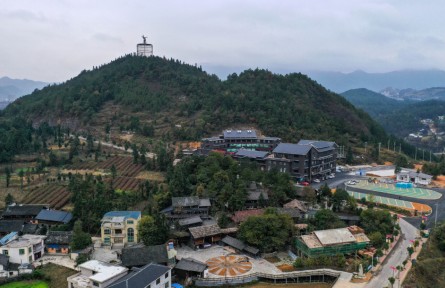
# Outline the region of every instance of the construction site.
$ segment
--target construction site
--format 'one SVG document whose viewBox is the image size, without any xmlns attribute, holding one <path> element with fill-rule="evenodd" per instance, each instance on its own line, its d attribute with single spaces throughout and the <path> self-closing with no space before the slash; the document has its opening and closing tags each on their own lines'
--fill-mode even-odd
<svg viewBox="0 0 445 288">
<path fill-rule="evenodd" d="M 310 234 L 297 237 L 296 242 L 297 253 L 301 256 L 311 257 L 322 256 L 332 256 L 340 254 L 347 254 L 354 253 L 359 250 L 364 249 L 368 246 L 370 240 L 364 233 L 363 229 L 356 226 L 350 226 L 352 227 L 315 231 Z"/>
</svg>

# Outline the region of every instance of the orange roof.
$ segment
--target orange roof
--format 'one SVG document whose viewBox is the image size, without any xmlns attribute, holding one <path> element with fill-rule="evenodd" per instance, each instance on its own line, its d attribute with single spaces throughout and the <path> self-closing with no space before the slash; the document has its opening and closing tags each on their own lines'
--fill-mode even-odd
<svg viewBox="0 0 445 288">
<path fill-rule="evenodd" d="M 249 210 L 237 211 L 235 212 L 231 219 L 236 223 L 240 223 L 246 221 L 248 217 L 255 216 L 263 215 L 265 211 L 264 209 L 251 209 L 253 210 Z"/>
</svg>

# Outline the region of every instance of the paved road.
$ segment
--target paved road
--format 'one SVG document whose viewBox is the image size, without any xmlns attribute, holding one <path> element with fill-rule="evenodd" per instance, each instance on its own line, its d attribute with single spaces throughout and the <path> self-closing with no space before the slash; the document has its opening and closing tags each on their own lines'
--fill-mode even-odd
<svg viewBox="0 0 445 288">
<path fill-rule="evenodd" d="M 134 151 L 130 148 L 129 147 L 126 151 L 124 147 L 115 145 L 111 143 L 107 142 L 102 142 L 101 140 L 101 145 L 109 147 L 120 150 L 130 153 L 131 153 Z M 154 158 L 155 157 L 155 153 L 150 152 L 146 152 L 146 157 L 150 158 Z M 79 139 L 83 141 L 86 141 L 86 138 L 79 136 Z M 94 141 L 95 144 L 97 144 L 100 142 L 98 141 Z"/>
<path fill-rule="evenodd" d="M 379 274 L 372 278 L 372 280 L 364 287 L 369 288 L 384 287 L 389 286 L 388 278 L 393 277 L 393 270 L 389 267 L 397 267 L 398 265 L 402 265 L 402 263 L 408 256 L 407 247 L 411 244 L 410 240 L 414 240 L 418 235 L 418 230 L 413 226 L 406 221 L 401 218 L 399 223 L 401 228 L 402 234 L 402 239 L 400 243 L 395 247 L 390 256 L 387 260 Z M 398 278 L 395 283 L 394 287 L 399 287 Z"/>
</svg>

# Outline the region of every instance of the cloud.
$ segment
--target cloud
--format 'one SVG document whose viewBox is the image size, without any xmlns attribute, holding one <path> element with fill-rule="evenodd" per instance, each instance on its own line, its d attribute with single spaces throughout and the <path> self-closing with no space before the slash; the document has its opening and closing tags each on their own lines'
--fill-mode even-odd
<svg viewBox="0 0 445 288">
<path fill-rule="evenodd" d="M 121 44 L 125 42 L 121 39 L 121 38 L 113 36 L 108 34 L 102 33 L 97 33 L 92 36 L 93 41 L 94 40 L 95 40 L 103 42 L 108 42 L 119 43 Z"/>
</svg>

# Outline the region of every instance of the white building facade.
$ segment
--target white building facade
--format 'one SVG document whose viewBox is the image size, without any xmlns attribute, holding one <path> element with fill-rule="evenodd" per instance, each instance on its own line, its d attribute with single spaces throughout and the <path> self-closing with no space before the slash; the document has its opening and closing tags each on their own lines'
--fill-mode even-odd
<svg viewBox="0 0 445 288">
<path fill-rule="evenodd" d="M 9 256 L 9 262 L 17 264 L 30 263 L 39 259 L 44 255 L 44 240 L 47 236 L 35 235 L 29 235 L 25 234 L 17 239 L 13 240 L 6 244 L 0 247 L 2 254 Z"/>
</svg>

